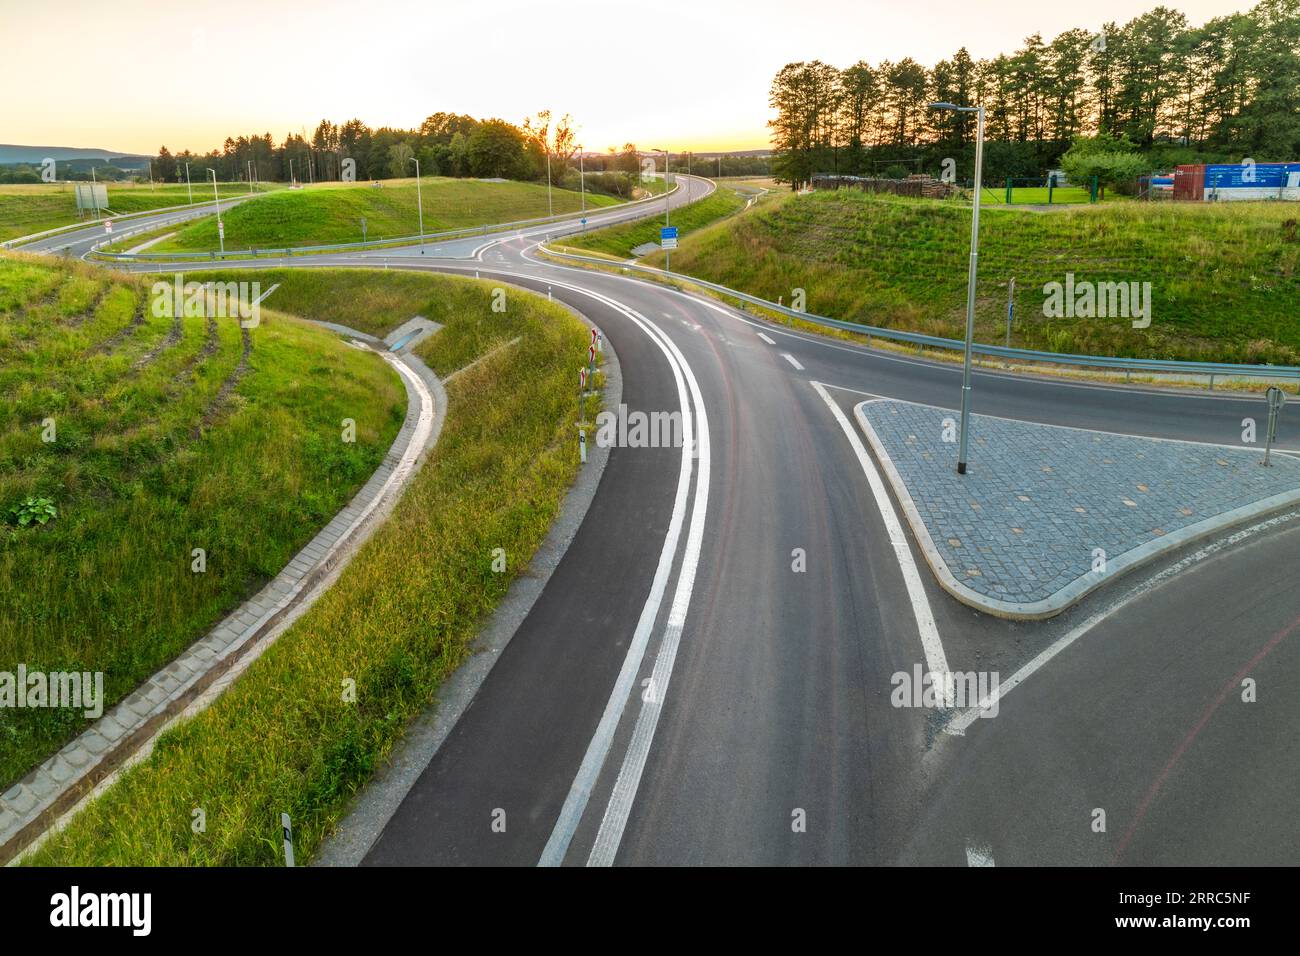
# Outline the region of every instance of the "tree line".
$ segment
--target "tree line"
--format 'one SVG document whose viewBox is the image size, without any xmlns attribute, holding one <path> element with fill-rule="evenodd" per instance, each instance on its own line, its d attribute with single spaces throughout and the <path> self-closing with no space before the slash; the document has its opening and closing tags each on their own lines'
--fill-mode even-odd
<svg viewBox="0 0 1300 956">
<path fill-rule="evenodd" d="M 434 112 L 415 129 L 371 128 L 358 118 L 338 124 L 322 119 L 310 136 L 291 132 L 277 145 L 270 133 L 227 137 L 222 147 L 201 155 L 185 151 L 174 154 L 163 145 L 154 161 L 154 176 L 165 181 L 184 181 L 187 161 L 192 179 L 212 167 L 221 181 L 259 180 L 311 182 L 343 179 L 348 159 L 357 180 L 379 180 L 414 176 L 418 159 L 420 175 L 509 179 L 531 181 L 546 179 L 548 162 L 553 183 L 578 188 L 578 145 L 573 118 L 566 114 L 558 119 L 545 109 L 517 124 L 497 118 L 479 120 L 464 114 Z M 633 174 L 640 168 L 636 146 L 630 143 L 606 156 L 584 158 L 585 169 Z M 609 176 L 610 191 L 621 192 L 623 182 Z"/>
<path fill-rule="evenodd" d="M 951 156 L 972 169 L 975 116 L 927 107 L 933 101 L 986 107 L 985 179 L 1039 176 L 1057 164 L 1075 141 L 1091 138 L 1140 152 L 1152 168 L 1191 162 L 1237 161 L 1248 156 L 1260 162 L 1300 159 L 1300 0 L 1263 0 L 1250 11 L 1217 18 L 1193 28 L 1183 14 L 1162 5 L 1123 24 L 1107 23 L 1098 31 L 1072 28 L 1048 42 L 1036 32 L 1015 52 L 975 61 L 964 47 L 929 69 L 909 57 L 876 65 L 861 61 L 843 69 L 817 60 L 786 64 L 773 79 L 769 95 L 775 176 L 797 188 L 817 173 L 899 176 L 914 172 L 936 173 L 943 158 Z"/>
</svg>

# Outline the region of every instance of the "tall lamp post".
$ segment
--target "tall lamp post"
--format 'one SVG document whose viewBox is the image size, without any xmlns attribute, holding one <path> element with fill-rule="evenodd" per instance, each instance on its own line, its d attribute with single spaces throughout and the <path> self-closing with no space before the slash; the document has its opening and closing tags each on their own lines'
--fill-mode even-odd
<svg viewBox="0 0 1300 956">
<path fill-rule="evenodd" d="M 581 209 L 585 214 L 585 165 L 583 153 L 583 146 L 579 143 L 578 148 L 580 163 L 580 177 Z"/>
<path fill-rule="evenodd" d="M 958 473 L 964 475 L 967 470 L 968 439 L 971 398 L 972 355 L 977 272 L 978 264 L 979 217 L 982 182 L 982 157 L 985 121 L 985 109 L 982 105 L 975 107 L 964 107 L 948 102 L 929 103 L 930 108 L 977 114 L 977 134 L 975 163 L 973 212 L 968 277 L 965 342 L 964 347 L 959 456 L 957 468 Z"/>
<path fill-rule="evenodd" d="M 655 151 L 662 152 L 665 158 L 664 183 L 665 185 L 665 226 L 670 225 L 668 186 L 668 170 L 669 154 L 667 150 L 662 148 L 655 148 Z"/>
<path fill-rule="evenodd" d="M 193 201 L 192 186 L 190 178 L 190 165 L 187 161 L 185 165 L 187 186 L 187 190 L 189 198 L 189 204 L 193 206 Z"/>
<path fill-rule="evenodd" d="M 551 172 L 551 154 L 549 140 L 545 145 L 546 150 L 547 172 L 548 217 L 554 217 L 552 197 Z"/>
<path fill-rule="evenodd" d="M 418 158 L 411 157 L 411 161 L 415 163 L 417 184 L 417 199 L 419 220 L 420 240 L 420 247 L 421 255 L 424 255 L 424 238 L 422 220 L 422 199 L 420 181 L 420 170 Z"/>
<path fill-rule="evenodd" d="M 218 220 L 219 232 L 219 247 L 222 254 L 224 254 L 224 228 L 222 224 L 216 173 L 211 167 L 206 170 L 212 175 L 212 179 L 214 190 L 214 203 L 216 210 Z"/>
</svg>

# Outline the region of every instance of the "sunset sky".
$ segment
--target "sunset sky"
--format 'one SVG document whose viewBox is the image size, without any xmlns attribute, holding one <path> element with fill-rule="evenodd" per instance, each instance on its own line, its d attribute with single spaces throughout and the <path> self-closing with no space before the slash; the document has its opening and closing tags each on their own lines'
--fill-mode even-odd
<svg viewBox="0 0 1300 956">
<path fill-rule="evenodd" d="M 1008 0 L 991 5 L 945 0 L 911 3 L 868 0 L 703 0 L 636 3 L 580 0 L 542 4 L 520 0 L 314 0 L 290 5 L 273 0 L 70 2 L 57 4 L 0 0 L 0 56 L 8 88 L 0 106 L 0 143 L 93 147 L 154 154 L 160 145 L 205 152 L 233 134 L 271 132 L 277 143 L 289 132 L 357 117 L 373 126 L 412 127 L 437 110 L 518 121 L 542 108 L 573 115 L 588 151 L 633 141 L 643 148 L 705 151 L 767 147 L 767 88 L 774 73 L 789 61 L 818 58 L 838 65 L 911 56 L 927 66 L 965 45 L 975 58 L 1014 50 L 1024 36 L 1038 31 L 1047 39 L 1070 27 L 1100 28 L 1108 20 L 1123 22 L 1156 4 L 1103 0 L 1083 5 Z M 1171 3 L 1195 24 L 1253 5 L 1225 0 L 1181 0 Z"/>
</svg>

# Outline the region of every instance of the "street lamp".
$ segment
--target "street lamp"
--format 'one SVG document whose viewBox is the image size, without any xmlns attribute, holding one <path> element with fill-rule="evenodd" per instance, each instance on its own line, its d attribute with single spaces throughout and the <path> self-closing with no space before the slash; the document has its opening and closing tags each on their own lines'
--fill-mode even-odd
<svg viewBox="0 0 1300 956">
<path fill-rule="evenodd" d="M 656 148 L 653 150 L 664 154 L 665 160 L 664 180 L 665 188 L 665 226 L 670 225 L 668 189 L 668 170 L 669 154 L 667 150 L 662 148 Z"/>
<path fill-rule="evenodd" d="M 580 175 L 581 207 L 582 212 L 585 213 L 585 166 L 583 154 L 583 146 L 578 143 L 578 149 L 580 161 Z"/>
<path fill-rule="evenodd" d="M 192 185 L 190 179 L 190 165 L 187 161 L 185 164 L 187 187 L 189 198 L 189 204 L 193 205 Z"/>
<path fill-rule="evenodd" d="M 224 254 L 224 228 L 222 224 L 216 173 L 213 168 L 207 168 L 207 172 L 211 173 L 214 190 L 214 203 L 216 210 L 218 220 L 219 234 L 219 247 L 222 254 Z"/>
<path fill-rule="evenodd" d="M 551 172 L 551 157 L 549 140 L 544 144 L 546 149 L 547 171 L 548 218 L 554 216 L 552 197 Z"/>
<path fill-rule="evenodd" d="M 665 193 L 665 226 L 670 226 L 670 209 L 668 185 L 668 172 L 669 154 L 666 149 L 656 148 L 656 151 L 663 151 L 665 159 L 664 179 Z M 671 272 L 671 252 L 665 249 L 665 272 Z"/>
<path fill-rule="evenodd" d="M 417 198 L 419 218 L 420 242 L 420 247 L 421 255 L 424 255 L 424 238 L 422 220 L 422 200 L 420 180 L 420 170 L 418 158 L 411 157 L 411 161 L 415 163 L 417 184 Z"/>
<path fill-rule="evenodd" d="M 291 176 L 291 189 L 295 184 L 293 168 L 293 163 L 294 161 L 291 157 L 289 161 Z"/>
<path fill-rule="evenodd" d="M 945 101 L 928 104 L 934 109 L 977 113 L 977 134 L 975 162 L 973 212 L 968 276 L 966 324 L 963 365 L 963 379 L 961 401 L 961 430 L 957 470 L 959 474 L 966 474 L 971 390 L 971 374 L 978 253 L 980 198 L 982 183 L 982 158 L 985 118 L 985 109 L 982 105 L 977 107 L 963 107 Z"/>
</svg>

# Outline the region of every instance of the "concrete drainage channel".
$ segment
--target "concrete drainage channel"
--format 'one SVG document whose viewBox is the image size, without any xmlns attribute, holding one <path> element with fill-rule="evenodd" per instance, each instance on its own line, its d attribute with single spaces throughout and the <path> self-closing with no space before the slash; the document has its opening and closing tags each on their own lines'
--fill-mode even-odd
<svg viewBox="0 0 1300 956">
<path fill-rule="evenodd" d="M 408 349 L 440 326 L 418 316 L 390 334 L 390 342 L 331 323 L 315 323 L 349 336 L 358 347 L 374 349 L 400 374 L 409 399 L 406 418 L 385 459 L 358 494 L 263 589 L 55 754 L 0 796 L 0 860 L 10 862 L 38 843 L 113 781 L 121 770 L 148 756 L 158 735 L 166 728 L 205 709 L 323 594 L 390 512 L 438 439 L 447 409 L 446 393 L 436 375 Z"/>
</svg>

